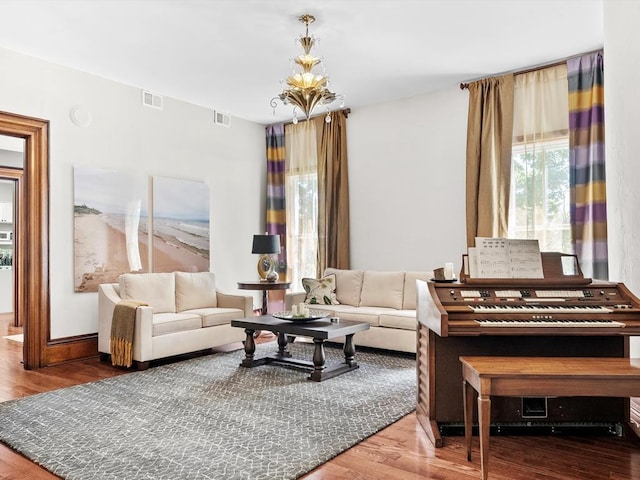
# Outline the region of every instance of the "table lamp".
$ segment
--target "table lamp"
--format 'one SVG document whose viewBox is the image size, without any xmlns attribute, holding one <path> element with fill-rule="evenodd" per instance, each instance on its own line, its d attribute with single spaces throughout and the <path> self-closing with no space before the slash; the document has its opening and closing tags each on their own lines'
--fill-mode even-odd
<svg viewBox="0 0 640 480">
<path fill-rule="evenodd" d="M 265 234 L 263 235 L 254 235 L 253 240 L 252 253 L 261 255 L 258 261 L 257 268 L 260 277 L 262 281 L 267 281 L 274 282 L 278 280 L 278 274 L 275 270 L 275 263 L 271 255 L 274 254 L 279 254 L 281 249 L 280 244 L 280 239 L 279 235 L 273 235 Z"/>
</svg>

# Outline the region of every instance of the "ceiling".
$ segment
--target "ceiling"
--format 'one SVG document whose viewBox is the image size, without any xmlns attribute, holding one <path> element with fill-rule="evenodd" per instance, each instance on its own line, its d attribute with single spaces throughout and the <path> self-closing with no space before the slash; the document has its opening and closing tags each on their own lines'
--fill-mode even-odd
<svg viewBox="0 0 640 480">
<path fill-rule="evenodd" d="M 310 26 L 310 33 L 320 40 L 312 52 L 322 57 L 334 92 L 345 95 L 345 106 L 355 108 L 436 91 L 466 81 L 546 63 L 599 48 L 603 45 L 603 0 L 0 0 L 0 46 L 13 50 L 252 121 L 265 124 L 291 119 L 291 108 L 279 105 L 274 116 L 269 101 L 283 90 L 280 81 L 292 72 L 291 59 L 302 51 L 294 41 L 305 29 L 297 19 L 303 13 L 315 14 L 317 21 Z"/>
</svg>

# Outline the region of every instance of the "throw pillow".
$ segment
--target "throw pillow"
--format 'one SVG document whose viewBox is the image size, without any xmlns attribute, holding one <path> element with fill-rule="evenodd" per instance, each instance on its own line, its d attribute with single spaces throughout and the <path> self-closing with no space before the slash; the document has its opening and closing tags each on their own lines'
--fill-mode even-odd
<svg viewBox="0 0 640 480">
<path fill-rule="evenodd" d="M 173 273 L 132 273 L 119 275 L 120 295 L 122 299 L 133 300 L 144 302 L 151 306 L 154 314 L 159 313 L 176 313 L 175 300 L 175 281 Z"/>
<path fill-rule="evenodd" d="M 215 274 L 211 272 L 175 272 L 175 283 L 176 311 L 181 312 L 187 310 L 206 308 L 217 307 L 217 296 L 215 280 Z"/>
<path fill-rule="evenodd" d="M 336 286 L 336 278 L 334 274 L 323 277 L 322 279 L 302 278 L 302 284 L 306 294 L 305 303 L 310 304 L 322 304 L 327 305 L 340 304 L 337 300 L 335 292 Z"/>
</svg>

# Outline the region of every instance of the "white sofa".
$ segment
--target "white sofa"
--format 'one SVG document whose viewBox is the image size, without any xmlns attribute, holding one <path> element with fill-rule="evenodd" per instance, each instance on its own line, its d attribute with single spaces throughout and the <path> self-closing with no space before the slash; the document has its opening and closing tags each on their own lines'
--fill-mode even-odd
<svg viewBox="0 0 640 480">
<path fill-rule="evenodd" d="M 341 319 L 367 322 L 371 325 L 368 330 L 360 332 L 353 337 L 356 345 L 414 353 L 416 352 L 416 280 L 429 280 L 432 276 L 432 272 L 392 272 L 353 270 L 342 270 L 329 268 L 324 271 L 324 276 L 335 274 L 336 280 L 336 298 L 339 304 L 333 305 L 310 305 L 310 308 L 327 311 Z M 285 294 L 285 310 L 291 310 L 291 306 L 305 301 L 305 291 Z"/>
<path fill-rule="evenodd" d="M 139 369 L 147 368 L 152 360 L 211 348 L 245 340 L 244 330 L 230 326 L 230 320 L 253 316 L 253 297 L 225 294 L 216 289 L 214 273 L 207 272 L 190 273 L 184 272 L 168 273 L 124 274 L 119 277 L 119 283 L 101 284 L 98 290 L 99 313 L 98 336 L 98 349 L 104 360 L 110 353 L 110 335 L 114 307 L 122 299 L 137 300 L 149 304 L 137 308 L 134 329 L 133 358 Z"/>
</svg>

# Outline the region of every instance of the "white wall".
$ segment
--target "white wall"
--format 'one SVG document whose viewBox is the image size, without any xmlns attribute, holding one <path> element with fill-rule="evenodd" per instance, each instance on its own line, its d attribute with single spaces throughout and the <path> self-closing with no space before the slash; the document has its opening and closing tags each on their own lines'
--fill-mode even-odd
<svg viewBox="0 0 640 480">
<path fill-rule="evenodd" d="M 0 48 L 0 100 L 1 110 L 50 120 L 50 248 L 51 336 L 56 338 L 97 332 L 97 293 L 73 293 L 73 166 L 86 166 L 115 169 L 155 175 L 205 181 L 211 188 L 211 267 L 222 290 L 236 291 L 236 281 L 255 278 L 255 258 L 250 252 L 252 235 L 264 230 L 263 208 L 265 187 L 265 143 L 263 126 L 232 117 L 230 128 L 213 125 L 212 110 L 165 97 L 163 111 L 141 106 L 141 89 L 125 85 L 45 62 Z M 87 128 L 78 127 L 70 121 L 70 109 L 79 104 L 92 114 L 92 122 Z"/>
<path fill-rule="evenodd" d="M 637 27 L 640 20 L 640 2 L 609 1 L 604 3 L 605 61 L 605 124 L 607 175 L 607 204 L 609 247 L 609 271 L 611 280 L 624 282 L 636 295 L 640 295 L 640 223 L 637 218 L 640 205 L 640 162 L 640 144 L 638 140 L 638 126 L 640 122 L 640 91 L 637 87 L 640 82 L 640 32 Z M 632 338 L 631 356 L 640 357 L 640 338 Z"/>
<path fill-rule="evenodd" d="M 0 166 L 22 168 L 24 164 L 24 156 L 23 152 L 19 152 L 6 150 L 2 149 L 0 144 Z M 0 135 L 0 141 L 5 138 L 12 138 Z M 24 143 L 24 139 L 20 139 L 23 143 Z"/>
<path fill-rule="evenodd" d="M 442 266 L 447 262 L 454 262 L 457 273 L 460 269 L 461 255 L 466 252 L 465 219 L 465 169 L 468 93 L 456 85 L 443 91 L 402 100 L 353 110 L 348 119 L 348 149 L 349 161 L 351 240 L 351 267 L 361 269 L 390 270 L 429 270 Z"/>
</svg>

